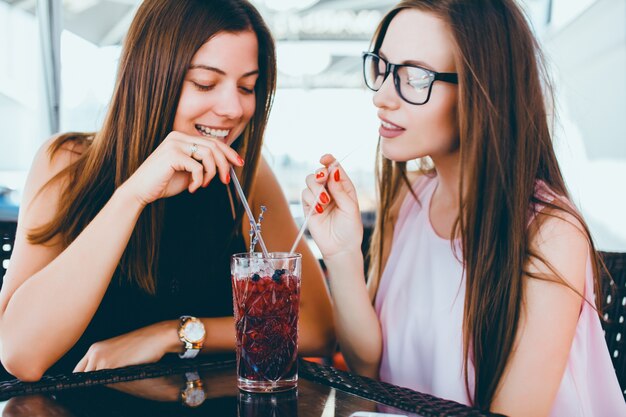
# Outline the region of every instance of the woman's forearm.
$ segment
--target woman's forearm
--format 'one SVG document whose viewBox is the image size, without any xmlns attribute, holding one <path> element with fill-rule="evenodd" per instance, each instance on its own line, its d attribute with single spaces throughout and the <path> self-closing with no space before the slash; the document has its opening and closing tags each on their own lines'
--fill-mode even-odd
<svg viewBox="0 0 626 417">
<path fill-rule="evenodd" d="M 382 336 L 378 319 L 368 295 L 364 277 L 363 256 L 359 253 L 340 254 L 325 260 L 329 273 L 329 279 L 335 317 L 335 324 L 340 347 L 348 365 L 352 370 L 360 374 L 372 377 L 377 377 L 379 364 L 382 351 Z"/>
<path fill-rule="evenodd" d="M 127 244 L 143 207 L 139 201 L 126 194 L 121 186 L 103 208 L 76 239 L 57 257 L 45 267 L 25 281 L 11 297 L 1 318 L 2 350 L 2 362 L 10 371 L 34 378 L 45 371 L 76 343 L 97 310 Z"/>
<path fill-rule="evenodd" d="M 236 338 L 236 334 L 234 317 L 228 316 L 229 317 L 209 318 L 201 318 L 205 328 L 206 334 L 204 343 L 202 353 L 220 353 L 234 351 Z M 300 316 L 298 350 L 299 354 L 303 356 L 318 356 L 331 353 L 327 351 L 327 338 L 320 337 L 318 333 L 313 331 L 313 326 L 303 322 L 303 317 Z M 174 337 L 170 338 L 170 342 L 168 352 L 180 352 L 182 348 L 182 344 L 178 338 L 177 332 L 175 332 Z M 178 321 L 173 321 L 173 328 L 178 328 Z"/>
<path fill-rule="evenodd" d="M 201 352 L 209 354 L 212 353 L 221 353 L 234 351 L 235 345 L 235 330 L 234 319 L 231 315 L 226 317 L 208 318 L 199 318 L 205 326 L 205 338 Z M 178 331 L 180 320 L 169 320 L 157 324 L 163 336 L 164 346 L 164 353 L 183 353 L 183 344 L 179 338 Z"/>
</svg>

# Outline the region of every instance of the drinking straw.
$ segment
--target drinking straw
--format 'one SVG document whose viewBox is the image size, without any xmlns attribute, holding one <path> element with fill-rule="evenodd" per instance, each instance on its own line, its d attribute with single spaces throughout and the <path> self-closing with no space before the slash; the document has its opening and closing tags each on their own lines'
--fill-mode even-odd
<svg viewBox="0 0 626 417">
<path fill-rule="evenodd" d="M 255 233 L 262 250 L 263 254 L 265 258 L 270 258 L 267 248 L 263 239 L 260 231 L 255 220 L 252 212 L 248 204 L 247 200 L 240 183 L 237 177 L 233 167 L 231 165 L 230 170 L 230 174 L 235 186 L 238 195 L 243 205 L 250 222 L 251 227 Z"/>
</svg>

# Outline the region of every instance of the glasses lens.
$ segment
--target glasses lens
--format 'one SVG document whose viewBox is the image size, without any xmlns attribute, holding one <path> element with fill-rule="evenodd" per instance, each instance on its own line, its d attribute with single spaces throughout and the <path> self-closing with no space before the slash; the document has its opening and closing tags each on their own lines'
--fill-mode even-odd
<svg viewBox="0 0 626 417">
<path fill-rule="evenodd" d="M 401 95 L 406 100 L 412 103 L 419 104 L 425 103 L 428 98 L 429 90 L 433 80 L 433 75 L 430 73 L 420 68 L 414 67 L 407 66 L 398 68 L 398 74 Z"/>
<path fill-rule="evenodd" d="M 369 54 L 365 55 L 363 63 L 364 67 L 364 76 L 366 85 L 371 89 L 377 91 L 383 84 L 386 67 L 385 62 L 378 57 L 374 55 Z"/>
</svg>

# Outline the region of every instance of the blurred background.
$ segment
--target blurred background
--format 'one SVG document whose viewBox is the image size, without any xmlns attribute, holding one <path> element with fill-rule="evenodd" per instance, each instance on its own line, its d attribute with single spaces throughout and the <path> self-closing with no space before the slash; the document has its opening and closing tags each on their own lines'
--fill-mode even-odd
<svg viewBox="0 0 626 417">
<path fill-rule="evenodd" d="M 396 1 L 380 0 L 254 0 L 272 30 L 278 45 L 278 89 L 266 136 L 265 153 L 286 192 L 296 218 L 302 216 L 299 200 L 305 176 L 316 168 L 319 156 L 330 151 L 341 160 L 356 183 L 365 219 L 372 219 L 371 212 L 374 208 L 374 156 L 379 122 L 369 93 L 361 82 L 360 52 L 368 49 L 371 36 L 381 18 Z M 22 188 L 34 153 L 49 136 L 59 131 L 93 131 L 99 128 L 112 92 L 121 43 L 140 0 L 0 0 L 0 220 L 16 218 Z M 556 86 L 558 116 L 555 134 L 557 151 L 570 191 L 589 224 L 599 249 L 626 252 L 626 0 L 520 0 L 544 49 Z"/>
</svg>

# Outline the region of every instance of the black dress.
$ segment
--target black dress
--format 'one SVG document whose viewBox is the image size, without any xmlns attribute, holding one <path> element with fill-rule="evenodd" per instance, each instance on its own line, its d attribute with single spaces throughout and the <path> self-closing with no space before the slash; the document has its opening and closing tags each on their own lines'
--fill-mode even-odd
<svg viewBox="0 0 626 417">
<path fill-rule="evenodd" d="M 221 317 L 233 315 L 232 292 L 230 277 L 230 258 L 232 254 L 246 251 L 240 227 L 235 236 L 231 239 L 235 225 L 233 204 L 237 204 L 235 192 L 228 193 L 227 187 L 215 178 L 206 189 L 201 188 L 192 195 L 187 191 L 165 200 L 164 221 L 160 239 L 156 294 L 151 295 L 115 274 L 97 311 L 81 338 L 47 373 L 71 372 L 93 343 L 111 338 L 161 321 L 177 319 L 182 315 L 190 315 L 198 317 Z M 87 273 L 83 279 L 90 279 Z"/>
</svg>

